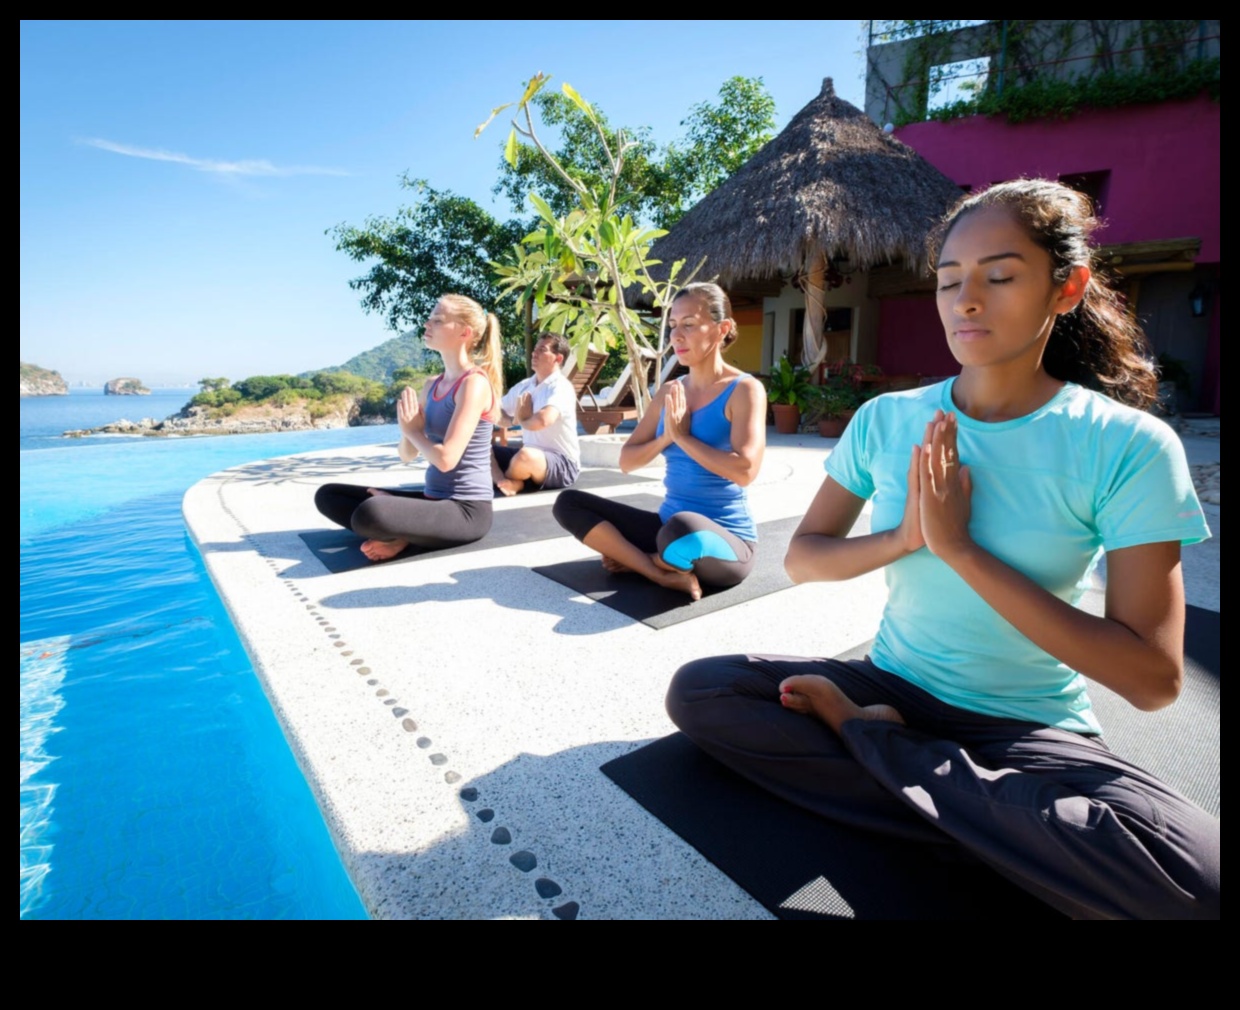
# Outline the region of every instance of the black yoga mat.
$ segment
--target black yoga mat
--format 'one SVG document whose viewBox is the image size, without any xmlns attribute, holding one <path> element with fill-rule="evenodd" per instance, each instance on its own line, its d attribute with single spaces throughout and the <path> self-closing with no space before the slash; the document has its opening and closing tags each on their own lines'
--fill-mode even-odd
<svg viewBox="0 0 1240 1010">
<path fill-rule="evenodd" d="M 537 567 L 533 571 L 658 630 L 784 589 L 792 585 L 782 566 L 788 542 L 800 521 L 800 516 L 759 524 L 757 558 L 751 573 L 740 585 L 726 589 L 705 588 L 702 599 L 693 602 L 685 594 L 656 585 L 640 575 L 630 573 L 614 574 L 603 569 L 597 557 Z"/>
<path fill-rule="evenodd" d="M 410 547 L 394 558 L 381 564 L 394 564 L 422 557 L 446 554 L 461 554 L 561 537 L 570 536 L 555 520 L 552 511 L 554 492 L 548 492 L 547 504 L 534 507 L 500 507 L 495 509 L 492 530 L 479 541 L 447 548 L 424 548 Z M 361 538 L 350 531 L 341 529 L 304 531 L 298 534 L 320 562 L 332 573 L 341 573 L 375 565 L 360 552 Z M 662 499 L 650 494 L 621 495 L 617 499 L 638 508 L 657 510 Z"/>
<path fill-rule="evenodd" d="M 706 755 L 678 732 L 602 765 L 605 775 L 779 918 L 1033 919 L 1062 917 L 994 872 L 974 862 L 945 862 L 922 847 L 835 825 L 769 795 Z M 1185 688 L 1177 703 L 1157 713 L 1141 713 L 1103 688 L 1090 689 L 1113 751 L 1149 770 L 1212 813 L 1219 812 L 1220 723 L 1220 617 L 1217 612 L 1188 607 Z M 868 642 L 838 658 L 859 658 L 868 652 Z"/>
<path fill-rule="evenodd" d="M 1138 711 L 1114 693 L 1092 682 L 1088 690 L 1107 744 L 1116 753 L 1159 777 L 1210 813 L 1219 817 L 1221 806 L 1220 768 L 1221 760 L 1221 657 L 1220 653 L 1221 613 L 1189 605 L 1186 609 L 1184 684 L 1180 696 L 1172 706 L 1150 713 Z"/>
<path fill-rule="evenodd" d="M 709 757 L 678 732 L 601 766 L 603 772 L 642 806 L 701 853 L 767 909 L 781 919 L 966 919 L 1063 918 L 980 864 L 946 861 L 920 847 L 835 825 L 765 793 Z"/>
</svg>

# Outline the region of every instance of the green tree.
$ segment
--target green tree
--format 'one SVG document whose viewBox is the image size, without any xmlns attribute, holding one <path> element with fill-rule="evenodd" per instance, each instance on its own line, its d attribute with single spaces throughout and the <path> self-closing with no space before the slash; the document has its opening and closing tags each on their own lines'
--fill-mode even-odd
<svg viewBox="0 0 1240 1010">
<path fill-rule="evenodd" d="M 774 126 L 774 105 L 760 80 L 735 77 L 724 83 L 717 103 L 699 103 L 684 121 L 687 137 L 659 152 L 645 127 L 633 130 L 612 127 L 600 110 L 537 87 L 528 101 L 544 126 L 556 130 L 560 145 L 555 153 L 544 151 L 519 131 L 510 135 L 495 192 L 507 196 L 519 214 L 528 213 L 531 189 L 542 198 L 556 219 L 566 217 L 581 201 L 580 193 L 606 193 L 606 215 L 619 227 L 630 218 L 629 237 L 636 233 L 632 221 L 670 222 L 722 180 L 768 139 Z M 327 231 L 339 250 L 369 269 L 350 283 L 366 312 L 382 315 L 395 331 L 423 323 L 441 293 L 452 291 L 468 295 L 499 315 L 505 339 L 504 371 L 509 381 L 526 374 L 531 340 L 531 308 L 548 294 L 545 288 L 538 298 L 508 298 L 516 292 L 509 273 L 500 284 L 492 264 L 513 262 L 511 251 L 532 228 L 544 225 L 543 219 L 499 221 L 472 200 L 431 186 L 427 181 L 403 176 L 400 185 L 413 193 L 413 200 L 390 217 L 374 216 L 359 227 L 342 223 Z M 376 379 L 385 378 L 391 369 L 411 362 L 418 350 L 402 337 L 351 360 L 341 367 Z M 609 333 L 618 340 L 620 330 L 603 330 L 600 341 Z"/>
<path fill-rule="evenodd" d="M 531 145 L 575 195 L 569 212 L 559 215 L 537 192 L 528 195 L 539 216 L 538 229 L 526 236 L 505 261 L 493 263 L 504 291 L 514 295 L 521 310 L 537 307 L 541 330 L 566 335 L 580 362 L 591 346 L 609 348 L 621 342 L 632 364 L 631 380 L 635 403 L 642 412 L 651 400 L 643 362 L 657 333 L 659 342 L 656 359 L 661 359 L 663 328 L 656 329 L 641 312 L 626 303 L 626 292 L 635 286 L 652 295 L 656 309 L 670 305 L 684 261 L 671 265 L 666 283 L 656 284 L 649 269 L 660 261 L 649 258 L 650 245 L 666 231 L 639 226 L 625 209 L 625 165 L 629 151 L 641 151 L 640 141 L 631 141 L 621 129 L 611 135 L 590 104 L 566 82 L 561 91 L 594 126 L 608 169 L 593 187 L 573 175 L 541 141 L 535 121 L 539 106 L 534 100 L 550 79 L 541 73 L 530 79 L 520 100 L 497 107 L 476 131 L 477 136 L 504 109 L 517 106 L 505 150 L 509 164 L 517 163 L 519 143 Z"/>
<path fill-rule="evenodd" d="M 692 107 L 688 117 L 680 123 L 687 131 L 684 140 L 666 148 L 662 165 L 663 187 L 656 210 L 656 219 L 660 227 L 669 228 L 694 204 L 728 178 L 774 136 L 775 102 L 766 90 L 762 79 L 733 76 L 720 87 L 717 103 L 703 102 Z"/>
<path fill-rule="evenodd" d="M 617 188 L 616 207 L 637 217 L 650 217 L 654 207 L 662 200 L 667 183 L 655 146 L 649 137 L 649 128 L 614 128 L 600 108 L 594 107 L 590 116 L 564 94 L 544 91 L 537 93 L 530 103 L 542 126 L 557 131 L 560 140 L 557 149 L 551 152 L 555 166 L 535 144 L 515 133 L 516 141 L 510 140 L 500 164 L 500 176 L 492 191 L 507 198 L 517 214 L 529 213 L 529 193 L 537 193 L 559 217 L 568 214 L 578 203 L 578 184 L 591 192 L 611 185 L 612 164 L 608 154 L 625 146 L 625 156 Z"/>
<path fill-rule="evenodd" d="M 540 91 L 530 102 L 541 126 L 557 131 L 559 146 L 548 152 L 559 166 L 557 170 L 535 145 L 518 134 L 509 136 L 494 193 L 507 197 L 517 214 L 528 210 L 528 193 L 536 193 L 561 217 L 578 205 L 574 182 L 594 193 L 611 185 L 611 156 L 624 144 L 625 154 L 616 188 L 615 211 L 665 228 L 676 222 L 692 205 L 726 179 L 774 135 L 775 105 L 761 78 L 734 76 L 722 84 L 715 102 L 698 102 L 680 124 L 686 130 L 684 137 L 660 150 L 651 139 L 649 127 L 616 128 L 596 105 L 589 114 L 563 93 Z"/>
<path fill-rule="evenodd" d="M 209 393 L 228 388 L 230 384 L 230 379 L 223 377 L 217 377 L 215 378 L 201 378 L 199 382 L 202 392 Z"/>
<path fill-rule="evenodd" d="M 245 401 L 257 401 L 267 398 L 282 389 L 297 387 L 297 377 L 285 374 L 252 376 L 237 382 L 233 388 L 238 392 Z"/>
<path fill-rule="evenodd" d="M 439 296 L 448 292 L 466 295 L 499 315 L 504 335 L 511 338 L 521 330 L 521 322 L 510 303 L 500 303 L 490 264 L 522 236 L 527 227 L 516 221 L 500 222 L 472 200 L 445 190 L 436 190 L 425 181 L 405 176 L 401 178 L 401 187 L 413 193 L 413 202 L 390 217 L 369 217 L 361 228 L 341 223 L 326 232 L 336 241 L 336 249 L 358 262 L 372 264 L 365 274 L 349 282 L 352 289 L 361 292 L 364 311 L 383 315 L 391 329 L 399 331 L 412 325 L 420 325 L 430 314 Z"/>
</svg>

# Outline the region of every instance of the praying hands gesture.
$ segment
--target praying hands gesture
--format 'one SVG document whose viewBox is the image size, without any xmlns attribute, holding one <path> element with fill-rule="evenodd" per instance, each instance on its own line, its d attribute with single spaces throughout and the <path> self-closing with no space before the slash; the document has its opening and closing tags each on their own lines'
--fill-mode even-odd
<svg viewBox="0 0 1240 1010">
<path fill-rule="evenodd" d="M 684 386 L 679 382 L 668 383 L 664 404 L 663 417 L 665 435 L 669 436 L 676 443 L 690 435 L 691 412 L 688 407 Z"/>
<path fill-rule="evenodd" d="M 526 393 L 519 395 L 516 407 L 515 420 L 519 422 L 524 422 L 533 416 L 533 398 L 532 393 Z"/>
<path fill-rule="evenodd" d="M 899 533 L 903 550 L 910 553 L 925 545 L 936 556 L 945 557 L 971 544 L 968 529 L 972 486 L 969 468 L 960 464 L 957 442 L 958 424 L 956 415 L 937 410 L 934 417 L 926 426 L 922 444 L 912 449 L 908 474 L 908 494 Z"/>
<path fill-rule="evenodd" d="M 413 435 L 422 433 L 425 428 L 425 416 L 421 409 L 417 393 L 411 386 L 406 386 L 401 392 L 397 405 L 397 413 L 398 421 L 403 437 L 413 442 Z"/>
</svg>

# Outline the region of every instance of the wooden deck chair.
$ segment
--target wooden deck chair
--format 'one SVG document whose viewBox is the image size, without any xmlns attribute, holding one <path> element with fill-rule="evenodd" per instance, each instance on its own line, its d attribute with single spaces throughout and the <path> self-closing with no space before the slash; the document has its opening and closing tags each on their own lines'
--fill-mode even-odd
<svg viewBox="0 0 1240 1010">
<path fill-rule="evenodd" d="M 595 398 L 594 387 L 609 357 L 606 351 L 597 351 L 591 348 L 587 353 L 584 363 L 578 368 L 576 355 L 572 356 L 562 369 L 565 375 L 572 382 L 579 409 Z"/>
<path fill-rule="evenodd" d="M 623 370 L 604 396 L 591 396 L 588 404 L 584 399 L 579 401 L 578 419 L 583 429 L 589 434 L 614 432 L 619 424 L 629 420 L 634 420 L 639 416 L 631 388 L 632 362 L 626 364 Z M 651 350 L 643 350 L 642 355 L 647 368 L 647 381 L 653 387 L 657 373 L 658 353 Z M 673 353 L 663 366 L 663 382 L 678 364 Z"/>
</svg>

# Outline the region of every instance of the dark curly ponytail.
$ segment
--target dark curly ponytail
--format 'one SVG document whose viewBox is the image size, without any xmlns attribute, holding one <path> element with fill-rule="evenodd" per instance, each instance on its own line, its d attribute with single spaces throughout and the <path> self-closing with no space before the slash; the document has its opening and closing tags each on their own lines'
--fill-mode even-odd
<svg viewBox="0 0 1240 1010">
<path fill-rule="evenodd" d="M 1102 393 L 1120 402 L 1145 410 L 1157 400 L 1157 378 L 1143 331 L 1128 312 L 1118 293 L 1100 278 L 1095 267 L 1091 237 L 1100 224 L 1087 197 L 1060 183 L 1039 179 L 1024 179 L 994 185 L 979 193 L 966 195 L 950 210 L 930 240 L 931 262 L 937 261 L 937 254 L 955 224 L 966 214 L 984 208 L 1003 207 L 1024 227 L 1029 237 L 1049 254 L 1052 264 L 1052 280 L 1062 285 L 1076 266 L 1088 266 L 1093 274 L 1080 304 L 1072 311 L 1057 317 L 1043 357 L 1043 366 L 1049 375 Z"/>
</svg>

